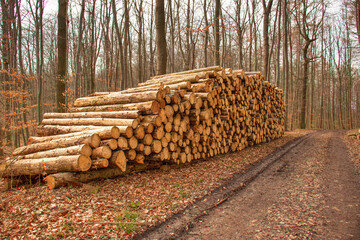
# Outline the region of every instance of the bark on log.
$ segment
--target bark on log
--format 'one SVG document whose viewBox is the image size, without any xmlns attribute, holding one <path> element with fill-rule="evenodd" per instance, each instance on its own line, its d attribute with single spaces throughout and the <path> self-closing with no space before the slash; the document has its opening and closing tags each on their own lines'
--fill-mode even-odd
<svg viewBox="0 0 360 240">
<path fill-rule="evenodd" d="M 51 189 L 57 188 L 68 184 L 75 183 L 79 183 L 77 182 L 84 183 L 89 182 L 93 180 L 100 179 L 104 179 L 113 178 L 131 173 L 132 172 L 145 171 L 143 170 L 154 168 L 159 168 L 161 164 L 148 163 L 143 164 L 135 164 L 129 165 L 125 172 L 118 168 L 107 168 L 103 169 L 84 172 L 70 173 L 72 172 L 58 173 L 47 176 L 45 180 L 48 187 Z"/>
<path fill-rule="evenodd" d="M 102 135 L 106 134 L 110 131 L 111 131 L 111 135 L 113 138 L 117 138 L 121 135 L 119 134 L 124 134 L 128 137 L 131 137 L 133 133 L 133 129 L 131 127 L 123 126 L 95 126 L 91 125 L 87 126 L 70 126 L 50 125 L 39 125 L 36 130 L 38 135 L 41 136 L 49 136 L 63 134 L 73 133 L 78 132 L 82 132 L 96 130 L 95 132 L 100 133 L 101 136 L 105 139 Z"/>
<path fill-rule="evenodd" d="M 135 119 L 123 119 L 103 118 L 72 118 L 66 119 L 68 118 L 64 118 L 62 119 L 44 119 L 42 122 L 43 125 L 84 125 L 105 126 L 130 126 L 135 129 L 138 125 L 139 124 L 139 120 Z"/>
<path fill-rule="evenodd" d="M 32 159 L 13 160 L 4 162 L 5 163 L 0 164 L 0 176 L 5 177 L 15 176 L 30 175 L 37 175 L 53 173 L 69 171 L 86 171 L 90 169 L 91 165 L 91 160 L 89 157 L 81 155 L 70 155 L 68 156 L 62 156 L 50 158 Z"/>
<path fill-rule="evenodd" d="M 59 148 L 46 151 L 38 152 L 26 155 L 21 156 L 21 159 L 33 159 L 46 158 L 62 156 L 73 155 L 82 155 L 90 157 L 92 152 L 92 148 L 87 144 L 84 144 L 80 145 L 63 148 Z"/>
<path fill-rule="evenodd" d="M 78 132 L 63 134 L 49 136 L 37 137 L 29 137 L 28 142 L 28 144 L 33 144 L 38 143 L 47 142 L 58 139 L 62 139 L 70 137 L 80 136 L 86 134 L 98 134 L 101 139 L 105 139 L 118 138 L 120 135 L 120 129 L 117 127 L 113 127 L 109 128 L 102 128 L 91 130 L 86 131 Z"/>
<path fill-rule="evenodd" d="M 120 92 L 114 92 L 107 95 L 100 96 L 86 97 L 76 99 L 74 103 L 74 107 L 98 106 L 104 105 L 119 104 L 137 103 L 156 100 L 160 100 L 160 91 L 147 91 L 145 92 L 135 93 L 123 94 Z"/>
<path fill-rule="evenodd" d="M 85 134 L 81 136 L 76 136 L 68 138 L 62 139 L 58 139 L 48 142 L 32 144 L 17 148 L 13 151 L 12 155 L 15 156 L 22 155 L 26 155 L 32 153 L 49 150 L 58 148 L 62 148 L 83 144 L 87 144 L 94 148 L 98 147 L 100 144 L 101 140 L 98 134 Z"/>
<path fill-rule="evenodd" d="M 46 113 L 43 115 L 43 119 L 48 119 L 67 118 L 109 118 L 130 119 L 135 119 L 139 117 L 140 115 L 140 111 L 136 110 L 131 110 L 133 111 L 121 111 L 101 112 L 85 112 L 65 113 Z"/>
</svg>

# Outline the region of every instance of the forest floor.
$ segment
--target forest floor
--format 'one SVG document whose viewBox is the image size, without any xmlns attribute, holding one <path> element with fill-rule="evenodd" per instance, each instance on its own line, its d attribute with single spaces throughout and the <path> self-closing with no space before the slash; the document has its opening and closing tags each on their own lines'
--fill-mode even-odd
<svg viewBox="0 0 360 240">
<path fill-rule="evenodd" d="M 221 237 L 227 239 L 252 239 L 305 238 L 346 239 L 359 238 L 360 200 L 360 180 L 358 171 L 351 159 L 359 161 L 359 146 L 345 135 L 345 131 L 294 131 L 285 133 L 282 138 L 238 152 L 215 157 L 168 170 L 154 170 L 133 174 L 123 177 L 94 182 L 81 186 L 71 186 L 50 190 L 41 185 L 0 192 L 0 238 L 23 239 L 154 239 L 217 239 Z M 354 155 L 348 153 L 345 140 Z"/>
</svg>

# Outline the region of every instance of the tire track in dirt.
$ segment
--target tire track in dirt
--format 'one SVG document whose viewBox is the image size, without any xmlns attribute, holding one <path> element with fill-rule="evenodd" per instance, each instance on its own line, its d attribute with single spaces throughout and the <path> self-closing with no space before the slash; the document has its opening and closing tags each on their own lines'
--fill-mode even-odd
<svg viewBox="0 0 360 240">
<path fill-rule="evenodd" d="M 219 204 L 214 203 L 212 209 L 202 207 L 212 196 L 207 197 L 177 216 L 177 220 L 171 220 L 143 237 L 147 239 L 360 239 L 359 221 L 360 217 L 360 179 L 348 154 L 347 149 L 342 139 L 342 131 L 319 131 L 306 137 L 292 145 L 288 145 L 285 152 L 279 154 L 280 150 L 261 163 L 267 166 L 255 166 L 250 172 L 257 168 L 257 174 L 253 174 L 253 178 L 249 178 L 246 185 L 240 186 L 244 182 L 235 177 L 230 184 L 222 188 L 233 189 L 223 198 L 216 197 Z M 239 186 L 237 188 L 232 188 L 231 184 Z M 219 194 L 217 190 L 214 194 Z"/>
</svg>

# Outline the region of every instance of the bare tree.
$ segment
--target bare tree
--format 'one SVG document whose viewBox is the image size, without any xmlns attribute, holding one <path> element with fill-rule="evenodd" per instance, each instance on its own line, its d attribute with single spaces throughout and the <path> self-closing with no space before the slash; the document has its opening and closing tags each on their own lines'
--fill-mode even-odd
<svg viewBox="0 0 360 240">
<path fill-rule="evenodd" d="M 57 75 L 57 79 L 56 83 L 57 87 L 56 96 L 57 112 L 65 112 L 66 108 L 65 94 L 66 86 L 67 62 L 67 37 L 68 23 L 67 25 L 68 17 L 68 0 L 58 0 L 59 5 L 58 18 L 58 54 Z"/>
<path fill-rule="evenodd" d="M 269 50 L 269 25 L 271 9 L 273 2 L 273 0 L 269 0 L 269 1 L 266 5 L 266 1 L 264 0 L 262 0 L 263 10 L 264 14 L 263 21 L 263 27 L 264 55 L 264 65 L 263 69 L 266 81 L 267 80 L 269 80 L 269 61 L 270 63 L 269 55 L 270 57 Z"/>
<path fill-rule="evenodd" d="M 220 30 L 219 26 L 220 16 L 220 11 L 221 5 L 220 0 L 216 0 L 215 3 L 215 21 L 214 25 L 215 25 L 214 31 L 215 41 L 215 50 L 214 57 L 215 65 L 220 65 Z"/>
<path fill-rule="evenodd" d="M 301 105 L 300 124 L 300 128 L 306 129 L 307 96 L 309 73 L 309 69 L 310 63 L 313 59 L 308 54 L 310 47 L 313 42 L 317 40 L 317 34 L 323 21 L 325 9 L 322 9 L 321 2 L 317 2 L 316 0 L 309 2 L 306 0 L 301 0 L 297 2 L 296 10 L 296 14 L 295 18 L 298 26 L 299 32 L 305 42 L 303 46 L 302 52 L 303 62 L 304 60 L 303 67 L 302 96 Z M 321 15 L 318 14 L 320 11 Z"/>
<path fill-rule="evenodd" d="M 156 38 L 157 60 L 157 67 L 156 71 L 158 75 L 165 74 L 166 72 L 167 61 L 166 40 L 165 20 L 164 1 L 165 0 L 156 0 L 155 18 L 156 26 Z"/>
</svg>

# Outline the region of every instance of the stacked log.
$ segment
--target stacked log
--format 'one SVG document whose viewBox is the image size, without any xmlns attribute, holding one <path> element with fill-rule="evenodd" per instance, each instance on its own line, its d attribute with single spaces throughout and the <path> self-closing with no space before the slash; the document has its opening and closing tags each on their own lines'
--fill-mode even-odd
<svg viewBox="0 0 360 240">
<path fill-rule="evenodd" d="M 283 92 L 272 84 L 265 81 L 261 73 L 227 69 L 215 66 L 207 68 L 156 76 L 136 87 L 118 92 L 95 93 L 90 96 L 77 99 L 69 113 L 47 113 L 37 131 L 39 137 L 31 137 L 28 145 L 14 150 L 12 159 L 0 166 L 0 175 L 4 177 L 41 174 L 48 175 L 46 179 L 50 188 L 58 187 L 67 182 L 90 180 L 94 178 L 104 178 L 142 169 L 158 167 L 164 162 L 169 163 L 183 164 L 196 159 L 202 159 L 233 151 L 239 151 L 246 147 L 265 142 L 282 136 L 284 132 L 285 107 L 283 101 Z"/>
</svg>

